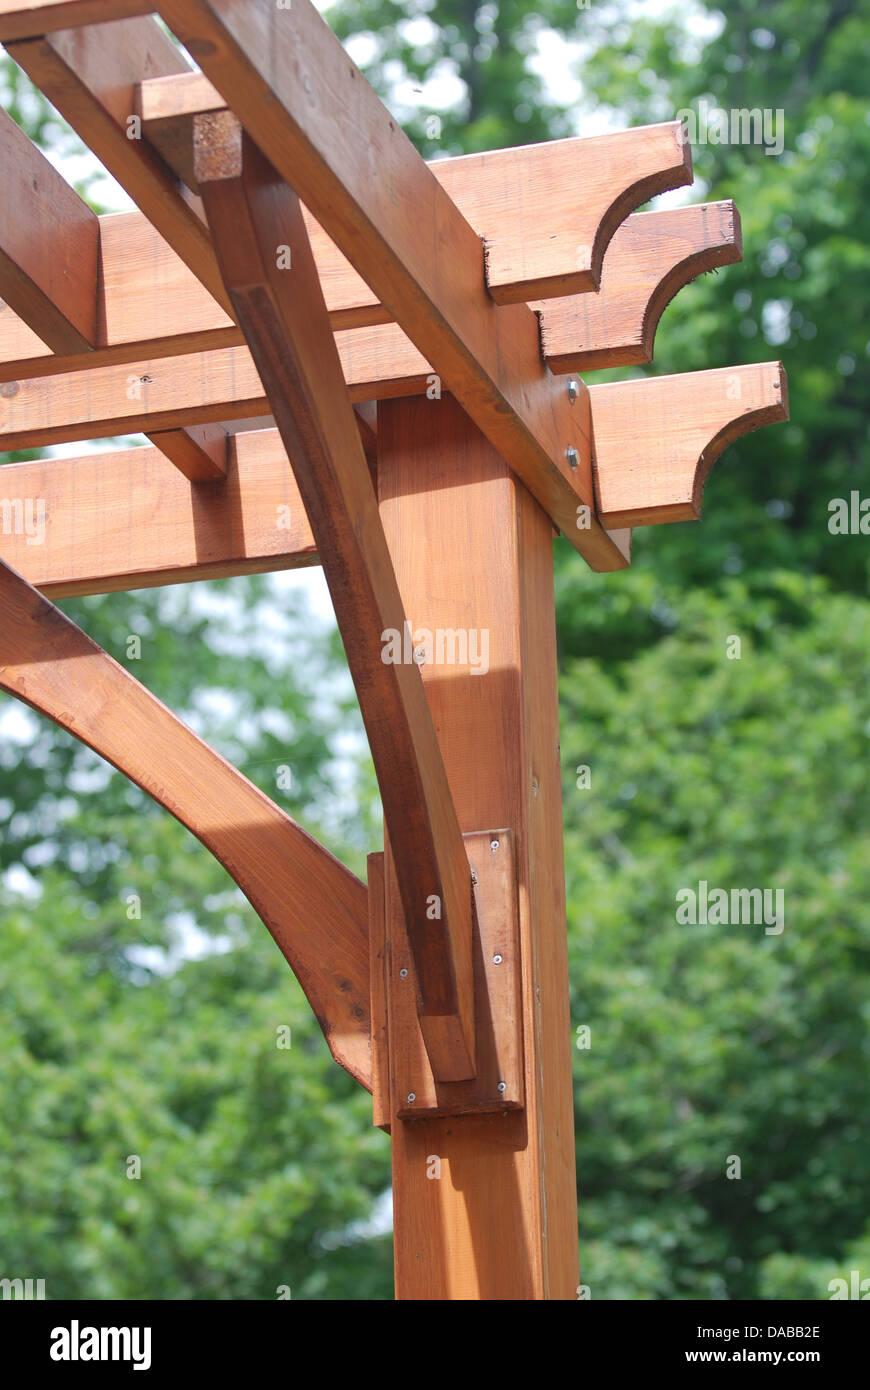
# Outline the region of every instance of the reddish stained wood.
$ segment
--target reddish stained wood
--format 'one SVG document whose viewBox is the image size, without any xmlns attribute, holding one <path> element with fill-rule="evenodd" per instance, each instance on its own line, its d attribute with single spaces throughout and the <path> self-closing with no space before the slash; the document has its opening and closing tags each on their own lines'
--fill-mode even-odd
<svg viewBox="0 0 870 1390">
<path fill-rule="evenodd" d="M 59 724 L 126 775 L 195 834 L 232 876 L 270 931 L 298 979 L 320 1023 L 335 1059 L 369 1090 L 371 1082 L 367 897 L 365 886 L 257 788 L 196 735 L 81 630 L 13 570 L 0 563 L 0 687 Z"/>
<path fill-rule="evenodd" d="M 281 438 L 275 428 L 230 434 L 227 479 L 217 486 L 192 483 L 156 448 L 147 447 L 6 465 L 0 471 L 0 505 L 7 504 L 11 524 L 0 529 L 0 557 L 48 596 L 64 597 L 309 566 L 319 563 L 314 540 Z M 44 538 L 37 544 L 40 514 L 44 519 Z"/>
<path fill-rule="evenodd" d="M 196 482 L 225 481 L 227 474 L 228 450 L 228 432 L 221 424 L 193 426 L 188 428 L 149 433 L 148 437 L 189 480 Z"/>
<path fill-rule="evenodd" d="M 87 353 L 97 342 L 97 286 L 99 227 L 98 218 L 5 111 L 0 110 L 0 295 L 52 352 Z"/>
<path fill-rule="evenodd" d="M 739 216 L 733 202 L 727 201 L 638 214 L 628 218 L 618 229 L 605 256 L 599 292 L 595 295 L 540 301 L 543 354 L 554 372 L 572 372 L 652 361 L 655 331 L 665 307 L 681 288 L 706 271 L 743 258 Z"/>
<path fill-rule="evenodd" d="M 612 526 L 635 526 L 700 518 L 702 488 L 711 466 L 728 445 L 745 433 L 788 417 L 787 383 L 781 362 L 769 362 L 593 386 L 591 390 L 596 454 L 597 487 L 601 517 Z"/>
<path fill-rule="evenodd" d="M 227 111 L 195 119 L 194 142 L 198 183 L 227 288 L 262 378 L 314 533 L 360 704 L 398 864 L 397 870 L 415 963 L 420 1020 L 433 1070 L 442 1080 L 462 1080 L 475 1074 L 471 939 L 472 902 L 470 872 L 417 664 L 383 659 L 388 633 L 405 634 L 404 614 L 354 415 L 350 405 L 298 199 Z M 290 248 L 290 268 L 282 262 L 282 247 Z"/>
<path fill-rule="evenodd" d="M 421 668 L 463 832 L 508 825 L 517 836 L 526 1109 L 493 1115 L 394 1120 L 392 1127 L 396 1292 L 402 1299 L 574 1299 L 577 1285 L 577 1226 L 569 1001 L 562 837 L 552 533 L 547 517 L 453 400 L 416 399 L 379 404 L 379 493 L 381 510 L 408 616 L 415 626 L 489 631 L 489 670 L 481 676 L 432 664 Z M 431 1155 L 440 1157 L 440 1181 L 429 1180 Z"/>
<path fill-rule="evenodd" d="M 147 0 L 25 0 L 0 0 L 0 42 L 42 35 L 55 30 L 93 24 L 147 14 L 152 7 Z"/>
</svg>

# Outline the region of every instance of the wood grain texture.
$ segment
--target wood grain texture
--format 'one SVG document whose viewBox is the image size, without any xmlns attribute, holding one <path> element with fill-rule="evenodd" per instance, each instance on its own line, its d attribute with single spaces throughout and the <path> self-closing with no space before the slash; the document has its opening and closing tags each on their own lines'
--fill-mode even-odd
<svg viewBox="0 0 870 1390">
<path fill-rule="evenodd" d="M 24 0 L 0 0 L 0 42 L 43 35 L 55 30 L 93 24 L 147 14 L 152 7 L 147 0 Z"/>
<path fill-rule="evenodd" d="M 554 372 L 572 372 L 652 361 L 654 337 L 662 313 L 675 294 L 694 278 L 718 266 L 742 259 L 740 220 L 732 201 L 721 202 L 632 215 L 618 228 L 605 256 L 598 294 L 539 302 L 535 306 L 541 313 L 543 354 Z"/>
<path fill-rule="evenodd" d="M 0 557 L 48 596 L 67 597 L 307 566 L 319 563 L 315 543 L 284 447 L 275 428 L 231 435 L 226 483 L 192 484 L 157 448 L 149 447 L 19 463 L 0 467 L 0 506 L 11 520 L 0 529 Z M 44 538 L 38 543 L 40 503 L 44 509 Z"/>
<path fill-rule="evenodd" d="M 227 430 L 220 424 L 193 426 L 181 429 L 149 433 L 148 438 L 179 470 L 185 477 L 194 482 L 225 481 L 227 474 L 229 440 Z"/>
<path fill-rule="evenodd" d="M 523 303 L 497 309 L 487 290 L 481 241 L 345 53 L 309 0 L 296 0 L 290 12 L 266 4 L 239 5 L 230 0 L 163 0 L 159 11 L 217 87 L 277 171 L 288 181 L 412 341 L 581 553 L 597 568 L 624 568 L 625 555 L 594 518 L 588 530 L 575 529 L 577 504 L 593 507 L 587 395 L 572 407 L 560 382 L 549 373 L 540 358 L 537 320 Z M 568 449 L 576 449 L 577 467 L 569 466 Z"/>
<path fill-rule="evenodd" d="M 508 825 L 517 835 L 526 1109 L 495 1115 L 394 1121 L 392 1136 L 397 1297 L 408 1299 L 574 1299 L 577 1285 L 577 1225 L 563 860 L 551 525 L 543 512 L 454 401 L 415 400 L 379 404 L 379 491 L 381 510 L 409 619 L 418 626 L 488 630 L 489 668 L 485 676 L 434 664 L 421 668 L 463 832 Z M 430 1155 L 440 1156 L 441 1181 L 426 1177 Z"/>
<path fill-rule="evenodd" d="M 80 28 L 73 28 L 7 44 L 9 53 L 69 123 L 224 309 L 229 308 L 207 231 L 195 199 L 185 198 L 175 175 L 144 138 L 128 138 L 129 118 L 135 115 L 135 86 L 146 77 L 189 71 L 185 56 L 149 16 Z"/>
<path fill-rule="evenodd" d="M 0 296 L 52 352 L 87 353 L 97 342 L 97 291 L 99 224 L 97 217 L 7 113 L 0 108 Z"/>
<path fill-rule="evenodd" d="M 262 379 L 294 471 L 318 549 L 360 705 L 398 865 L 397 870 L 414 961 L 420 1022 L 433 1071 L 442 1080 L 462 1080 L 475 1074 L 473 978 L 471 952 L 472 899 L 470 872 L 418 666 L 389 659 L 388 633 L 405 633 L 405 617 L 355 417 L 350 403 L 297 195 L 287 186 L 228 111 L 195 118 L 194 141 L 198 183 L 227 289 Z"/>
<path fill-rule="evenodd" d="M 703 486 L 712 464 L 733 440 L 759 427 L 788 419 L 787 383 L 782 363 L 770 362 L 595 386 L 591 387 L 600 514 L 610 526 L 636 526 L 700 518 Z"/>
<path fill-rule="evenodd" d="M 0 687 L 59 724 L 117 768 L 187 827 L 226 868 L 270 931 L 298 979 L 320 1023 L 335 1060 L 370 1089 L 370 1036 L 367 898 L 365 887 L 275 804 L 197 736 L 82 631 L 13 570 L 0 563 Z"/>
</svg>

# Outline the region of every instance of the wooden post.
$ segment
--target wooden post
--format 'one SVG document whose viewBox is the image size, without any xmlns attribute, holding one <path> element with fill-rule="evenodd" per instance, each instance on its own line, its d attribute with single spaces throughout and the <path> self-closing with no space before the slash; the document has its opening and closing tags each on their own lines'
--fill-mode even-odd
<svg viewBox="0 0 870 1390">
<path fill-rule="evenodd" d="M 454 399 L 417 398 L 379 403 L 378 501 L 410 627 L 488 632 L 488 669 L 424 664 L 423 677 L 463 834 L 506 826 L 514 832 L 517 848 L 525 1069 L 525 1109 L 484 1115 L 399 1120 L 392 1105 L 396 1294 L 401 1299 L 574 1299 L 579 1280 L 570 1029 L 564 883 L 551 521 Z"/>
</svg>

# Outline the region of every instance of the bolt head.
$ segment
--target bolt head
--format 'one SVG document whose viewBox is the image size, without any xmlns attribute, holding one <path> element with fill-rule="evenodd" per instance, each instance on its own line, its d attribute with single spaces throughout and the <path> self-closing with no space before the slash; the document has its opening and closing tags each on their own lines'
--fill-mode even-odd
<svg viewBox="0 0 870 1390">
<path fill-rule="evenodd" d="M 499 843 L 500 843 L 498 839 L 492 839 L 490 843 L 490 848 L 492 852 L 496 851 L 499 847 Z"/>
<path fill-rule="evenodd" d="M 573 379 L 569 379 L 567 386 L 567 391 L 569 398 L 572 403 L 576 400 L 579 395 L 579 385 L 577 381 Z"/>
<path fill-rule="evenodd" d="M 500 953 L 493 956 L 493 963 L 497 965 L 502 963 L 503 958 Z"/>
<path fill-rule="evenodd" d="M 572 446 L 566 449 L 566 458 L 570 467 L 576 469 L 579 465 L 579 455 L 578 450 Z"/>
<path fill-rule="evenodd" d="M 408 971 L 406 968 L 402 968 L 399 973 L 401 978 L 405 979 L 408 975 Z"/>
<path fill-rule="evenodd" d="M 497 1090 L 502 1094 L 506 1089 L 506 1083 L 502 1081 L 497 1084 Z"/>
<path fill-rule="evenodd" d="M 412 1092 L 407 1094 L 407 1103 L 412 1104 L 416 1101 L 416 1094 Z"/>
</svg>

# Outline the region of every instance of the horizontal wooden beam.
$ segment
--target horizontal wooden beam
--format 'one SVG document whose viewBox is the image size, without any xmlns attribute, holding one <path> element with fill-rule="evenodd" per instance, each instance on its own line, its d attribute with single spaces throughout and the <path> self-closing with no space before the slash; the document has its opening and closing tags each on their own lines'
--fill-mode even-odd
<svg viewBox="0 0 870 1390">
<path fill-rule="evenodd" d="M 13 464 L 0 468 L 0 557 L 43 593 L 55 598 L 100 593 L 309 566 L 319 563 L 314 538 L 280 436 L 275 428 L 230 435 L 226 483 L 192 484 L 156 447 L 141 447 Z"/>
<path fill-rule="evenodd" d="M 57 30 L 148 14 L 152 7 L 147 0 L 24 0 L 0 0 L 0 42 L 37 36 Z"/>
<path fill-rule="evenodd" d="M 312 526 L 368 737 L 396 859 L 396 867 L 416 969 L 418 1011 L 433 1073 L 441 1081 L 463 1081 L 476 1075 L 471 874 L 418 664 L 384 648 L 389 634 L 396 634 L 403 650 L 408 626 L 354 414 L 350 403 L 298 197 L 276 173 L 230 112 L 195 118 L 194 137 L 198 182 L 227 289 L 264 384 Z M 292 269 L 276 263 L 276 246 L 287 245 Z"/>
<path fill-rule="evenodd" d="M 164 0 L 159 10 L 242 121 L 245 128 L 281 176 L 291 185 L 461 403 L 555 522 L 595 568 L 623 568 L 626 562 L 623 551 L 592 516 L 589 528 L 577 529 L 577 505 L 594 509 L 587 393 L 583 386 L 574 402 L 541 362 L 536 316 L 523 304 L 497 308 L 487 292 L 482 247 L 478 237 L 353 64 L 309 0 L 296 0 L 290 12 L 262 3 L 241 6 L 220 0 Z M 305 83 L 297 80 L 300 55 L 304 55 Z M 376 176 L 371 164 L 373 149 L 378 152 Z"/>
<path fill-rule="evenodd" d="M 573 138 L 434 161 L 428 167 L 486 244 L 486 278 L 491 297 L 499 304 L 524 303 L 530 299 L 589 292 L 598 288 L 605 251 L 618 226 L 632 210 L 656 194 L 691 182 L 691 157 L 678 122 L 668 122 L 583 138 Z M 203 72 L 148 79 L 137 88 L 137 107 L 144 133 L 187 186 L 197 192 L 191 145 L 191 123 L 196 115 L 226 110 L 225 100 Z M 379 302 L 318 225 L 308 226 L 325 291 L 333 284 L 359 297 L 359 307 Z"/>
<path fill-rule="evenodd" d="M 678 291 L 696 277 L 716 267 L 742 259 L 740 219 L 732 200 L 720 202 L 638 214 L 629 217 L 617 230 L 605 256 L 599 293 L 538 302 L 534 307 L 540 311 L 544 356 L 553 372 L 583 371 L 652 361 L 655 332 L 664 309 Z"/>
<path fill-rule="evenodd" d="M 700 518 L 703 486 L 711 466 L 729 444 L 750 431 L 788 418 L 787 384 L 781 362 L 769 362 L 593 386 L 590 390 L 596 455 L 596 480 L 600 514 L 608 525 L 630 527 Z"/>
<path fill-rule="evenodd" d="M 255 786 L 198 737 L 143 686 L 15 571 L 0 563 L 0 688 L 51 719 L 107 760 L 186 826 L 228 871 L 266 925 L 296 975 L 320 1023 L 334 1058 L 370 1091 L 371 1087 L 371 1042 L 367 896 L 365 886 Z"/>
<path fill-rule="evenodd" d="M 0 110 L 0 297 L 54 353 L 89 353 L 97 341 L 97 295 L 99 219 L 8 114 Z"/>
</svg>

